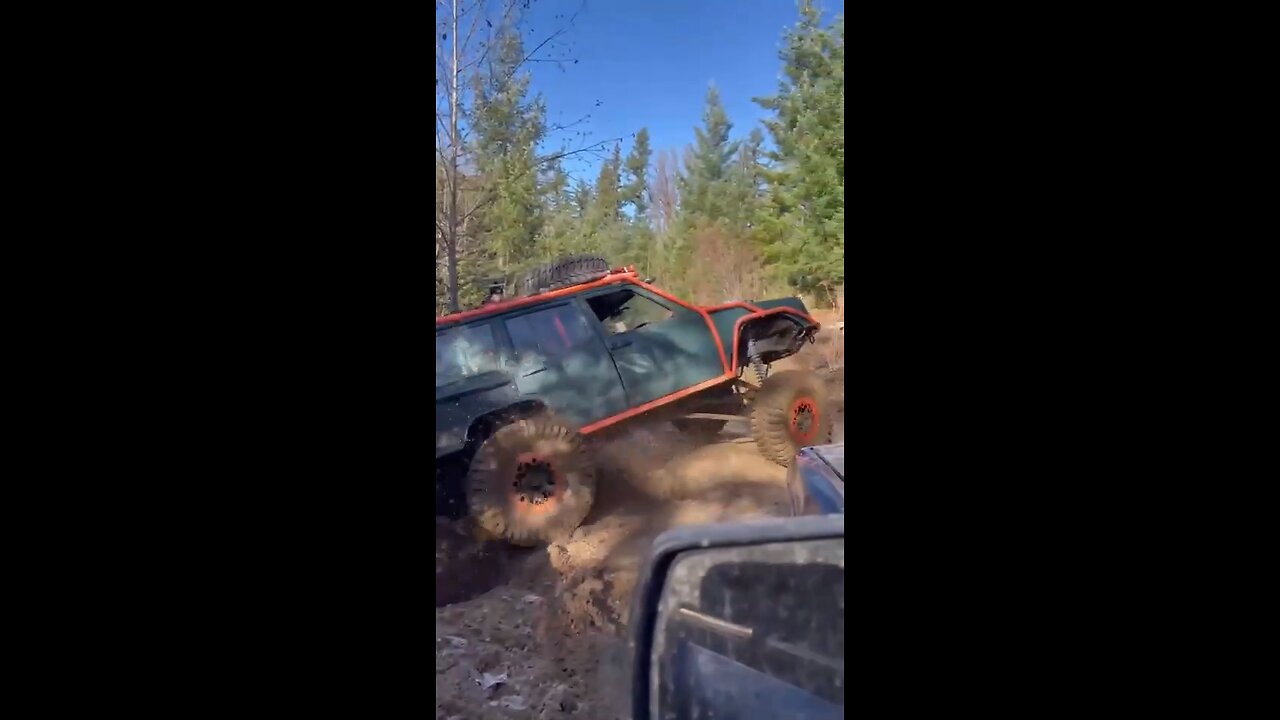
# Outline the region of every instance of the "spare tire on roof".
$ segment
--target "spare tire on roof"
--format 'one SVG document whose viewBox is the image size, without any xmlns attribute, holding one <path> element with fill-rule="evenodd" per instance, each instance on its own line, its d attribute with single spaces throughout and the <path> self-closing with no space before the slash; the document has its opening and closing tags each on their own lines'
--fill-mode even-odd
<svg viewBox="0 0 1280 720">
<path fill-rule="evenodd" d="M 576 255 L 563 258 L 528 272 L 517 282 L 517 293 L 522 296 L 532 295 L 595 280 L 606 275 L 610 268 L 608 261 L 601 256 L 589 255 Z"/>
</svg>

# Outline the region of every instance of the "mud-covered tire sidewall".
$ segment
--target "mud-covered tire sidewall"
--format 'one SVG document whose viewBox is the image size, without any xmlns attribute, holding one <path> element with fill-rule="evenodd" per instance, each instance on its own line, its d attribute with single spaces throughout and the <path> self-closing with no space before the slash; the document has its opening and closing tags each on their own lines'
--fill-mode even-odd
<svg viewBox="0 0 1280 720">
<path fill-rule="evenodd" d="M 766 458 L 784 467 L 789 467 L 799 449 L 806 446 L 830 443 L 832 435 L 832 404 L 828 401 L 824 385 L 818 377 L 810 372 L 793 370 L 775 373 L 768 377 L 757 392 L 752 404 L 751 421 L 752 432 L 760 453 Z M 801 442 L 792 437 L 790 426 L 791 414 L 796 403 L 805 400 L 811 401 L 816 408 L 817 420 L 809 440 Z"/>
<path fill-rule="evenodd" d="M 483 442 L 472 459 L 466 478 L 467 505 L 471 516 L 482 531 L 517 545 L 529 546 L 552 542 L 567 536 L 583 522 L 590 510 L 594 499 L 596 482 L 594 466 L 583 445 L 582 437 L 573 426 L 553 416 L 542 415 L 532 418 L 522 419 L 501 428 Z M 556 471 L 556 491 L 545 507 L 519 502 L 512 485 L 518 458 L 526 452 L 551 461 Z"/>
</svg>

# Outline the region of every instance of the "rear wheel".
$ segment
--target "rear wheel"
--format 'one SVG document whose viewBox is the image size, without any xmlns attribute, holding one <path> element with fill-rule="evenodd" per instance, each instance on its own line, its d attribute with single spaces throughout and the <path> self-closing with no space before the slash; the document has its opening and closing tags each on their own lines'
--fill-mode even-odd
<svg viewBox="0 0 1280 720">
<path fill-rule="evenodd" d="M 593 503 L 596 481 L 593 465 L 588 458 L 579 432 L 567 423 L 551 415 L 539 415 L 504 426 L 483 442 L 473 458 L 467 475 L 466 488 L 469 511 L 478 525 L 487 532 L 518 546 L 552 542 L 568 535 L 583 522 Z"/>
<path fill-rule="evenodd" d="M 811 373 L 802 371 L 784 371 L 769 376 L 761 386 L 754 399 L 751 414 L 752 431 L 761 455 L 785 467 L 789 467 L 799 449 L 808 446 L 830 442 L 832 427 L 831 411 L 822 382 Z"/>
</svg>

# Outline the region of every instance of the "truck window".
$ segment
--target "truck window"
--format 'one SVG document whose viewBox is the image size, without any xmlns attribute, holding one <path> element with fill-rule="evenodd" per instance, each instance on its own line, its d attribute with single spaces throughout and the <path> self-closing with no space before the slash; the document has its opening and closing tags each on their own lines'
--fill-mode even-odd
<svg viewBox="0 0 1280 720">
<path fill-rule="evenodd" d="M 614 335 L 638 329 L 643 326 L 655 325 L 672 317 L 674 313 L 666 307 L 629 289 L 625 289 L 595 296 L 587 299 L 588 304 L 609 335 Z"/>
<path fill-rule="evenodd" d="M 587 319 L 572 305 L 563 305 L 518 316 L 504 321 L 518 359 L 522 365 L 543 363 L 559 359 L 573 349 L 593 340 Z"/>
<path fill-rule="evenodd" d="M 497 369 L 499 365 L 497 346 L 492 324 L 456 327 L 437 333 L 435 347 L 436 373 L 436 384 L 437 388 Z"/>
</svg>

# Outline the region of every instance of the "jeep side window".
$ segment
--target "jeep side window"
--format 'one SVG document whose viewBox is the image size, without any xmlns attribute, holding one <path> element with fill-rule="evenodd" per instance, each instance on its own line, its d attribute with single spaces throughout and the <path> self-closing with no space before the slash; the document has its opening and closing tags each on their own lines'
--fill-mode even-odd
<svg viewBox="0 0 1280 720">
<path fill-rule="evenodd" d="M 644 326 L 657 324 L 672 317 L 674 313 L 662 305 L 629 289 L 598 295 L 587 299 L 588 304 L 609 335 L 614 335 L 638 329 Z"/>
<path fill-rule="evenodd" d="M 497 369 L 499 364 L 496 340 L 492 324 L 487 323 L 482 325 L 466 326 L 451 328 L 437 334 L 435 346 L 436 372 L 436 388 Z"/>
<path fill-rule="evenodd" d="M 564 356 L 571 350 L 593 339 L 587 319 L 570 304 L 521 315 L 504 321 L 513 345 L 520 365 L 542 364 L 554 361 Z"/>
</svg>

